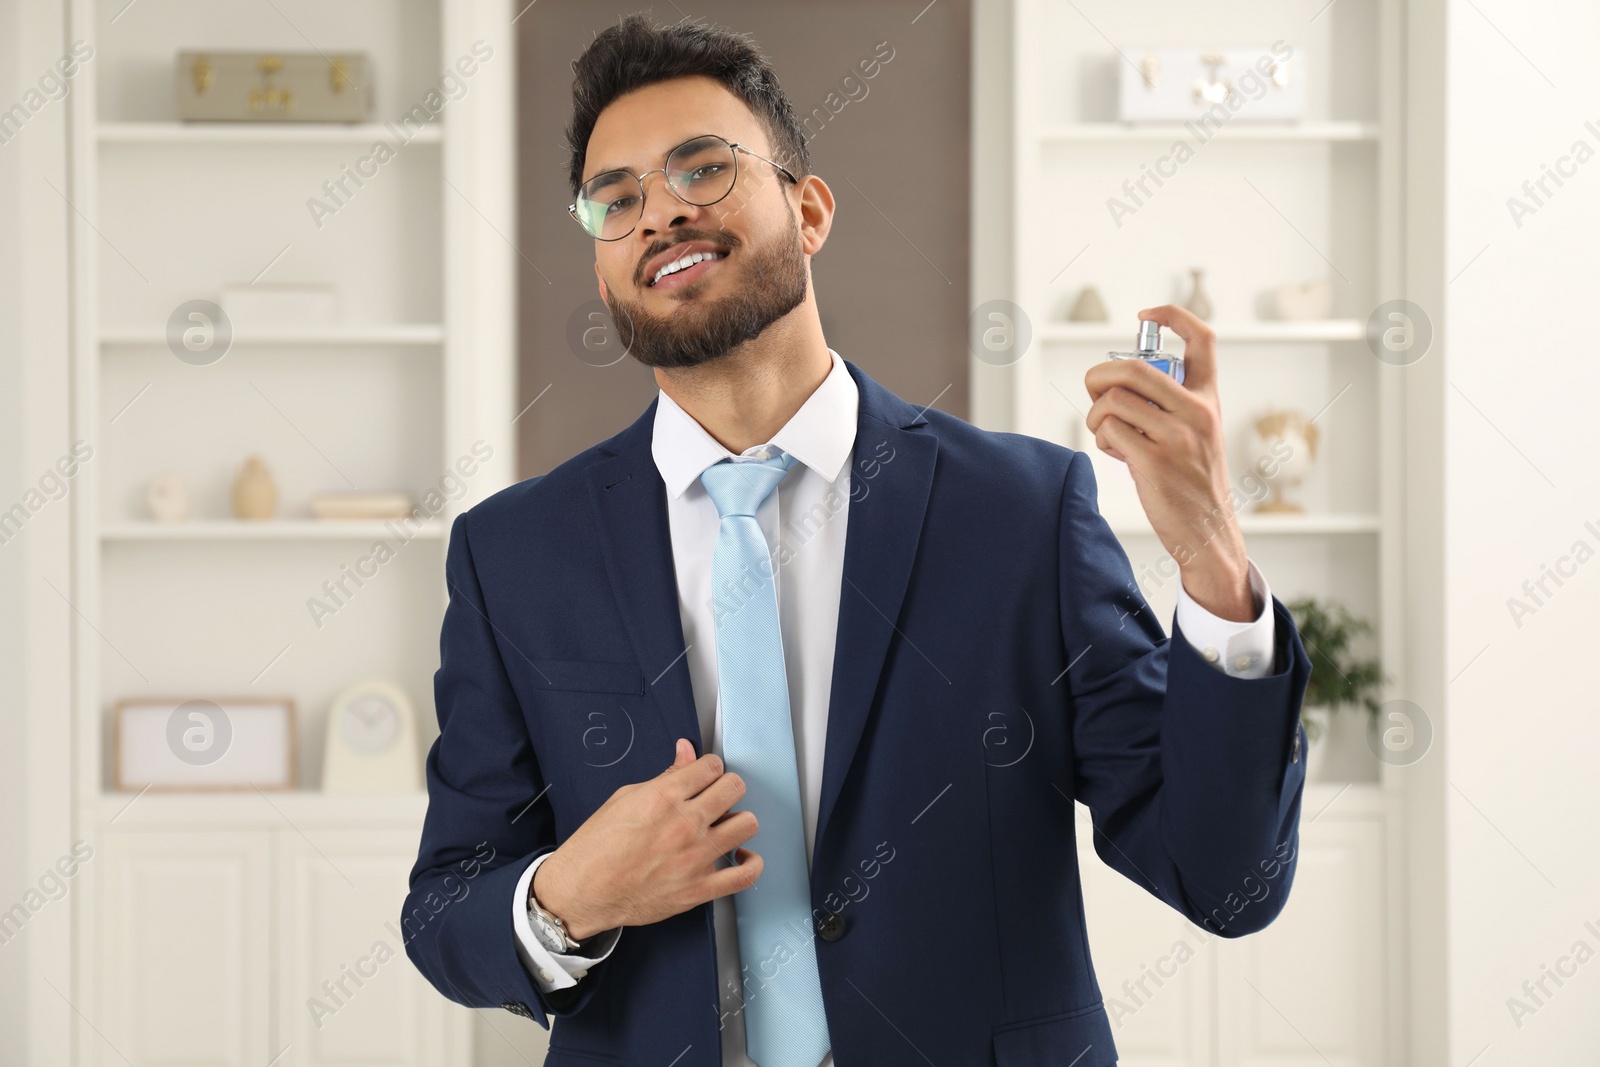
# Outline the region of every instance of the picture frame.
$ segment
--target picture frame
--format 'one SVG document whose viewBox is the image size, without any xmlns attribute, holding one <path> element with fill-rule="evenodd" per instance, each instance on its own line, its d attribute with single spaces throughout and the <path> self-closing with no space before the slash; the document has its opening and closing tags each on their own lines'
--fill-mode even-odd
<svg viewBox="0 0 1600 1067">
<path fill-rule="evenodd" d="M 119 700 L 115 707 L 114 776 L 118 791 L 290 791 L 298 788 L 296 710 L 292 697 L 142 697 Z"/>
</svg>

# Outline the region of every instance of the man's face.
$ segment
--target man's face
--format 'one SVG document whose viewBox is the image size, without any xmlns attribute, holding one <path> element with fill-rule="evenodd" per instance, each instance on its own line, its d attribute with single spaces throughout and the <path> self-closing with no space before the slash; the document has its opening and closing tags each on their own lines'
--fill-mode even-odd
<svg viewBox="0 0 1600 1067">
<path fill-rule="evenodd" d="M 621 240 L 595 242 L 600 293 L 609 308 L 623 344 L 641 364 L 675 369 L 700 365 L 727 355 L 805 302 L 808 290 L 807 263 L 788 183 L 771 164 L 737 151 L 738 182 L 729 196 L 710 206 L 692 206 L 676 196 L 659 170 L 669 150 L 701 134 L 715 134 L 778 162 L 760 124 L 744 103 L 714 80 L 697 76 L 658 83 L 620 97 L 602 112 L 587 145 L 583 181 L 607 170 L 625 169 L 637 174 L 658 170 L 646 178 L 643 212 L 633 232 Z M 657 265 L 678 258 L 680 245 L 691 251 L 716 250 L 727 258 L 705 261 L 652 285 Z"/>
</svg>

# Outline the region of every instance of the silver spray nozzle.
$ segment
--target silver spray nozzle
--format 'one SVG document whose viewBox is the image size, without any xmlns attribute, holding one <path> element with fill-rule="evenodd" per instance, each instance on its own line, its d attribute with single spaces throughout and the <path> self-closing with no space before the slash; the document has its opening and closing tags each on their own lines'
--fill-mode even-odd
<svg viewBox="0 0 1600 1067">
<path fill-rule="evenodd" d="M 1161 325 L 1157 322 L 1149 320 L 1141 320 L 1138 333 L 1137 348 L 1139 352 L 1159 352 L 1161 348 Z"/>
</svg>

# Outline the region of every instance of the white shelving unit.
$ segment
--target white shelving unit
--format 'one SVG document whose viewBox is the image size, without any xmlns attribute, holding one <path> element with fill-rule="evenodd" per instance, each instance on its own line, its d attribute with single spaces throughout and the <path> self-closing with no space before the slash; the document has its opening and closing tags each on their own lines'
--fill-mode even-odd
<svg viewBox="0 0 1600 1067">
<path fill-rule="evenodd" d="M 443 521 L 429 520 L 410 529 L 378 521 L 273 520 L 252 522 L 226 521 L 188 521 L 180 523 L 126 522 L 102 526 L 101 541 L 225 541 L 280 540 L 311 541 L 350 539 L 364 542 L 376 539 L 408 540 L 412 538 L 441 539 L 448 533 Z"/>
<path fill-rule="evenodd" d="M 1326 513 L 1312 516 L 1274 515 L 1246 515 L 1239 518 L 1240 529 L 1247 536 L 1253 533 L 1272 536 L 1371 533 L 1381 531 L 1381 518 L 1376 515 Z M 1145 516 L 1126 517 L 1110 514 L 1106 518 L 1118 536 L 1155 536 Z"/>
<path fill-rule="evenodd" d="M 1280 123 L 1224 126 L 1216 134 L 1224 141 L 1318 142 L 1355 141 L 1377 141 L 1379 128 L 1376 123 L 1344 121 L 1310 121 L 1291 124 Z M 1147 123 L 1091 122 L 1087 123 L 1048 123 L 1041 126 L 1036 136 L 1042 142 L 1144 142 L 1166 145 L 1178 138 L 1193 136 L 1182 123 Z"/>
<path fill-rule="evenodd" d="M 1364 324 L 1356 319 L 1284 322 L 1217 322 L 1209 324 L 1216 333 L 1219 344 L 1244 343 L 1352 341 L 1362 339 Z M 1119 326 L 1107 323 L 1046 322 L 1040 330 L 1040 337 L 1047 342 L 1120 345 L 1128 344 L 1127 331 Z M 1181 352 L 1184 343 L 1168 334 L 1174 350 Z"/>
<path fill-rule="evenodd" d="M 444 553 L 451 521 L 464 509 L 514 480 L 514 251 L 501 233 L 514 233 L 515 40 L 510 0 L 254 4 L 238 0 L 70 0 L 71 34 L 95 45 L 71 93 L 70 172 L 58 191 L 72 205 L 74 435 L 95 449 L 78 476 L 75 528 L 75 824 L 101 857 L 82 871 L 72 977 L 77 1063 L 470 1063 L 471 1014 L 442 999 L 410 966 L 395 934 L 427 797 L 345 797 L 319 791 L 327 707 L 350 682 L 375 677 L 397 682 L 415 706 L 424 754 L 437 732 L 431 687 L 445 602 Z M 115 792 L 113 709 L 120 698 L 151 696 L 288 696 L 296 702 L 298 789 L 229 795 Z M 173 115 L 173 64 L 179 48 L 366 52 L 372 62 L 374 121 L 349 125 L 182 124 Z M 344 322 L 239 330 L 221 360 L 197 367 L 168 351 L 167 320 L 180 304 L 258 282 L 335 284 Z M 422 508 L 422 520 L 319 522 L 307 510 L 311 494 L 332 490 L 405 490 Z M 381 939 L 400 957 L 336 1015 L 317 1024 L 307 1003 Z M 264 457 L 280 490 L 276 518 L 250 522 L 231 518 L 228 486 L 247 455 Z M 306 606 L 379 541 L 393 555 L 328 617 L 314 621 Z M 149 477 L 179 471 L 190 485 L 190 520 L 158 524 L 142 505 Z M 467 86 L 420 128 L 398 120 L 452 72 Z M 335 200 L 326 191 L 380 141 L 394 155 Z"/>
<path fill-rule="evenodd" d="M 1376 360 L 1364 341 L 1366 319 L 1379 304 L 1400 294 L 1400 0 L 1347 0 L 1318 13 L 1255 0 L 1200 8 L 1168 0 L 1128 7 L 1018 0 L 1012 9 L 1011 297 L 1031 327 L 1031 344 L 1009 369 L 1012 429 L 1082 450 L 1094 460 L 1101 511 L 1124 544 L 1142 591 L 1162 620 L 1172 618 L 1178 572 L 1148 524 L 1125 466 L 1101 452 L 1081 424 L 1090 406 L 1083 375 L 1110 350 L 1132 349 L 1139 308 L 1186 301 L 1192 268 L 1201 268 L 1214 311 L 1222 410 L 1230 443 L 1229 471 L 1243 498 L 1239 527 L 1276 596 L 1335 598 L 1375 625 L 1383 667 L 1403 693 L 1399 553 L 1402 507 L 1399 369 Z M 1300 863 L 1288 909 L 1266 932 L 1235 942 L 1211 940 L 1095 859 L 1083 818 L 1081 860 L 1094 958 L 1123 1064 L 1202 1067 L 1239 1063 L 1375 1065 L 1405 1063 L 1404 866 L 1396 779 L 1374 761 L 1370 781 L 1307 783 L 1302 816 Z M 1296 123 L 1251 121 L 1246 106 L 1214 135 L 1201 137 L 1181 123 L 1130 125 L 1116 118 L 1118 69 L 1147 48 L 1233 48 L 1282 40 L 1293 46 L 1307 77 L 1307 115 Z M 1315 416 L 1320 438 L 1314 472 L 1290 497 L 1307 506 L 1304 515 L 1250 513 L 1264 492 L 1243 482 L 1253 421 L 1275 407 Z M 1271 289 L 1320 277 L 1333 279 L 1332 318 L 1313 322 L 1273 321 L 1267 313 Z M 1083 285 L 1096 286 L 1112 317 L 1109 323 L 1071 323 L 1066 316 Z M 1197 949 L 1193 962 L 1161 969 L 1180 940 Z M 1165 156 L 1160 180 L 1128 193 Z M 1193 151 L 1184 161 L 1170 155 L 1179 139 Z M 1164 330 L 1165 346 L 1181 353 L 1182 339 Z"/>
<path fill-rule="evenodd" d="M 271 124 L 212 124 L 192 125 L 170 122 L 108 122 L 97 125 L 96 136 L 101 144 L 192 144 L 207 145 L 340 143 L 367 146 L 378 140 L 391 141 L 399 139 L 437 145 L 442 139 L 442 128 L 433 125 L 406 127 L 374 123 L 277 125 Z"/>
<path fill-rule="evenodd" d="M 360 345 L 427 348 L 440 346 L 445 340 L 445 328 L 439 324 L 393 324 L 362 327 L 310 327 L 236 333 L 232 340 L 234 346 L 270 346 L 276 348 L 356 346 Z M 104 330 L 99 337 L 103 347 L 130 346 L 159 347 L 166 344 L 166 332 L 143 328 Z"/>
</svg>

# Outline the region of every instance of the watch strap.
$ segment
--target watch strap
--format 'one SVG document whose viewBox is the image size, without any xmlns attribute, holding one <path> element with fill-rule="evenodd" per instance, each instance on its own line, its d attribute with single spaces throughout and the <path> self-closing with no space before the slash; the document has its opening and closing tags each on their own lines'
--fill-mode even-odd
<svg viewBox="0 0 1600 1067">
<path fill-rule="evenodd" d="M 566 929 L 562 920 L 542 907 L 530 889 L 527 903 L 530 922 L 537 932 L 543 932 L 546 936 L 541 937 L 541 941 L 553 952 L 568 952 L 580 948 L 582 943 L 572 938 Z"/>
</svg>

